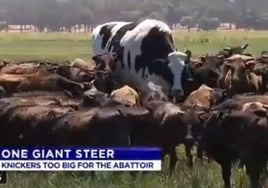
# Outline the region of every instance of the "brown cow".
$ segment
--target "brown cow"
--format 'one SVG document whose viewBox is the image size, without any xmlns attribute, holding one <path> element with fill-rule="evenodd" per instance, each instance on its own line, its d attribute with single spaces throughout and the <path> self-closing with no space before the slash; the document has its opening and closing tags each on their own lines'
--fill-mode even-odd
<svg viewBox="0 0 268 188">
<path fill-rule="evenodd" d="M 73 98 L 73 96 L 70 92 L 66 91 L 55 92 L 45 91 L 29 91 L 27 92 L 14 93 L 10 96 L 15 97 L 28 97 L 45 96 L 49 96 L 60 97 L 64 97 Z"/>
<path fill-rule="evenodd" d="M 18 91 L 40 90 L 51 91 L 56 91 L 67 90 L 71 92 L 72 94 L 79 95 L 83 93 L 84 88 L 84 84 L 79 83 L 68 79 L 64 77 L 57 74 L 44 72 L 40 72 L 31 76 L 29 76 L 20 83 L 17 88 Z"/>
<path fill-rule="evenodd" d="M 257 76 L 253 71 L 254 65 L 255 67 L 255 63 L 254 61 L 250 61 L 244 62 L 240 60 L 237 60 L 231 63 L 226 63 L 222 66 L 226 66 L 230 68 L 226 75 L 224 83 L 225 83 L 225 88 L 228 89 L 230 97 L 236 93 L 242 93 L 246 92 L 259 91 L 262 86 L 262 80 L 261 76 Z"/>
<path fill-rule="evenodd" d="M 268 105 L 268 95 L 252 95 L 250 96 L 238 95 L 234 97 L 225 101 L 218 105 L 212 108 L 212 110 L 240 110 L 242 109 L 244 104 L 249 103 L 255 102 L 259 102 L 265 105 Z"/>
<path fill-rule="evenodd" d="M 204 84 L 210 87 L 217 87 L 217 82 L 220 75 L 220 70 L 223 63 L 223 58 L 215 55 L 210 55 L 206 54 L 205 56 L 200 57 L 200 60 L 195 61 L 191 61 L 188 66 L 189 66 L 189 72 L 194 81 L 188 83 L 188 92 L 186 92 L 190 94 L 193 91 L 197 89 L 203 84 Z"/>
<path fill-rule="evenodd" d="M 4 65 L 5 66 L 1 67 L 0 72 L 2 74 L 31 74 L 36 72 L 40 70 L 45 70 L 49 72 L 54 72 L 56 68 L 59 65 L 55 65 L 54 63 L 38 61 L 39 60 L 31 60 L 33 61 L 29 61 L 17 63 L 4 63 Z"/>
<path fill-rule="evenodd" d="M 266 105 L 260 102 L 248 102 L 244 104 L 243 103 L 242 110 L 243 111 L 249 110 L 253 110 L 255 111 L 257 110 L 264 111 L 268 109 L 268 105 Z"/>
<path fill-rule="evenodd" d="M 31 138 L 38 138 L 41 133 L 42 136 L 42 132 L 34 132 L 37 125 L 52 118 L 56 118 L 60 114 L 65 114 L 68 112 L 77 110 L 72 106 L 74 105 L 64 104 L 65 99 L 61 99 L 64 101 L 60 101 L 60 97 L 56 98 L 56 97 L 45 96 L 39 97 L 29 97 L 27 98 L 15 97 L 0 99 L 0 103 L 1 109 L 0 117 L 1 127 L 0 125 L 1 133 L 1 144 L 15 146 L 11 144 L 19 145 L 20 144 L 39 144 L 31 141 L 30 137 Z"/>
<path fill-rule="evenodd" d="M 148 90 L 143 92 L 139 92 L 141 93 L 139 94 L 141 99 L 141 102 L 143 106 L 145 105 L 150 101 L 169 101 L 169 99 L 164 92 L 161 86 L 159 85 L 157 85 L 152 82 L 148 82 Z"/>
<path fill-rule="evenodd" d="M 140 106 L 140 99 L 138 93 L 132 88 L 126 85 L 122 87 L 111 92 L 110 96 L 113 100 L 118 101 L 127 106 L 131 107 Z"/>
<path fill-rule="evenodd" d="M 191 93 L 184 102 L 183 105 L 184 107 L 189 108 L 189 107 L 193 109 L 200 110 L 208 110 L 213 106 L 220 102 L 226 97 L 225 95 L 225 91 L 223 91 L 219 89 L 214 89 L 209 87 L 204 84 L 203 84 L 196 90 Z"/>
<path fill-rule="evenodd" d="M 239 158 L 246 165 L 247 173 L 250 179 L 251 187 L 260 187 L 259 182 L 260 175 L 264 168 L 266 168 L 266 163 L 268 156 L 268 130 L 266 110 L 262 111 L 257 110 L 253 111 L 236 111 L 228 113 L 223 111 L 213 112 L 206 123 L 204 132 L 200 144 L 204 150 L 220 164 L 222 169 L 222 175 L 224 182 L 226 188 L 231 188 L 231 182 L 230 180 L 232 163 Z"/>
<path fill-rule="evenodd" d="M 81 101 L 81 107 L 94 107 L 98 106 L 101 107 L 114 106 L 121 105 L 122 103 L 121 101 L 112 99 L 107 93 L 102 92 L 98 90 L 93 86 L 91 89 L 83 93 Z"/>
<path fill-rule="evenodd" d="M 89 82 L 93 80 L 94 79 L 94 75 L 93 70 L 88 70 L 86 71 L 82 70 L 78 67 L 71 66 L 67 65 L 61 65 L 57 68 L 56 73 L 68 79 L 78 82 Z"/>
<path fill-rule="evenodd" d="M 188 112 L 182 111 L 179 106 L 169 102 L 161 101 L 151 101 L 146 104 L 146 108 L 149 110 L 152 115 L 153 122 L 154 126 L 158 127 L 160 133 L 156 134 L 156 133 L 151 136 L 156 136 L 155 140 L 159 142 L 159 143 L 163 149 L 163 155 L 170 154 L 170 164 L 169 169 L 171 174 L 174 169 L 176 164 L 177 159 L 175 151 L 175 147 L 179 144 L 185 144 L 186 154 L 188 158 L 188 165 L 192 168 L 192 156 L 190 152 L 193 145 L 198 141 L 201 136 L 203 124 L 202 116 L 203 112 L 199 113 L 192 111 Z"/>
<path fill-rule="evenodd" d="M 71 62 L 70 66 L 76 67 L 77 68 L 84 72 L 87 72 L 93 69 L 93 66 L 89 63 L 79 58 L 74 58 L 76 59 L 72 62 Z"/>
</svg>

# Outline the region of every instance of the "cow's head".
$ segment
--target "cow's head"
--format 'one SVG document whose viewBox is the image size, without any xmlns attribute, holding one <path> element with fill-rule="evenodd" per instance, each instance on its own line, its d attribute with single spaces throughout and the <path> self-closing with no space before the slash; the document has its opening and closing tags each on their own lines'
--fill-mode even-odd
<svg viewBox="0 0 268 188">
<path fill-rule="evenodd" d="M 116 62 L 118 57 L 117 53 L 105 53 L 101 54 L 98 54 L 92 57 L 92 59 L 95 63 L 96 64 L 95 69 L 96 70 L 100 70 L 110 72 L 114 71 L 114 70 L 116 67 Z"/>
<path fill-rule="evenodd" d="M 168 54 L 168 61 L 169 61 L 168 65 L 170 69 L 173 74 L 173 84 L 171 87 L 171 94 L 175 97 L 179 97 L 184 96 L 184 91 L 182 87 L 182 78 L 183 72 L 185 68 L 185 60 L 187 59 L 187 55 L 186 54 L 179 51 L 175 51 Z"/>
<path fill-rule="evenodd" d="M 114 79 L 113 78 L 112 74 L 115 69 L 116 65 L 116 62 L 118 57 L 117 53 L 105 53 L 101 54 L 98 54 L 92 57 L 92 58 L 95 62 L 96 65 L 94 69 L 95 73 L 95 86 L 101 91 L 110 93 L 113 88 L 114 88 L 116 84 Z"/>
<path fill-rule="evenodd" d="M 146 94 L 142 97 L 142 103 L 145 104 L 150 101 L 155 101 L 153 100 L 162 101 L 169 101 L 168 96 L 166 96 L 161 86 L 159 85 L 157 85 L 152 82 L 148 82 L 148 84 L 147 84 L 149 89 L 148 93 L 144 93 Z"/>
<path fill-rule="evenodd" d="M 203 111 L 197 111 L 191 110 L 187 112 L 186 112 L 183 117 L 183 123 L 184 123 L 186 127 L 184 141 L 187 144 L 192 145 L 200 141 L 204 129 L 204 125 L 205 119 L 207 114 Z"/>
</svg>

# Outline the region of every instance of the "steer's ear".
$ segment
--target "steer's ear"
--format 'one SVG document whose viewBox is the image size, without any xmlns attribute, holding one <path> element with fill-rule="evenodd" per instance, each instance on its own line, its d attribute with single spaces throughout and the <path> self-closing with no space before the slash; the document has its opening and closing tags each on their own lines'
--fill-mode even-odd
<svg viewBox="0 0 268 188">
<path fill-rule="evenodd" d="M 95 63 L 96 64 L 102 63 L 103 62 L 102 55 L 100 54 L 98 54 L 94 56 L 93 55 L 92 59 Z"/>
<path fill-rule="evenodd" d="M 251 70 L 253 70 L 256 64 L 254 60 L 250 60 L 250 61 L 245 62 L 246 69 Z"/>
<path fill-rule="evenodd" d="M 266 117 L 267 115 L 267 111 L 266 110 L 258 109 L 259 110 L 255 110 L 254 112 L 257 116 L 262 117 Z"/>
<path fill-rule="evenodd" d="M 93 55 L 92 60 L 96 62 L 98 60 L 99 56 L 98 54 L 94 56 Z"/>
<path fill-rule="evenodd" d="M 240 49 L 245 50 L 249 45 L 250 44 L 246 43 L 240 47 L 242 48 Z"/>
</svg>

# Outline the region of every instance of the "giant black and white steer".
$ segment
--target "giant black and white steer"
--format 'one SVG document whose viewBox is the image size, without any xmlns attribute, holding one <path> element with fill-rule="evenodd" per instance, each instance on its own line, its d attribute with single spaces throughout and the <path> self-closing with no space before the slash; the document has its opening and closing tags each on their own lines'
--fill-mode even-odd
<svg viewBox="0 0 268 188">
<path fill-rule="evenodd" d="M 176 50 L 173 40 L 173 37 L 170 29 L 167 24 L 157 20 L 151 19 L 147 19 L 138 23 L 132 22 L 110 22 L 96 26 L 93 30 L 92 35 L 93 57 L 99 54 L 104 53 L 116 52 L 118 59 L 117 57 L 116 67 L 113 75 L 117 82 L 131 86 L 145 92 L 148 90 L 148 82 L 150 81 L 158 85 L 162 86 L 164 92 L 168 95 L 176 97 L 184 96 L 184 90 L 186 78 L 186 69 L 185 64 L 186 54 Z"/>
</svg>

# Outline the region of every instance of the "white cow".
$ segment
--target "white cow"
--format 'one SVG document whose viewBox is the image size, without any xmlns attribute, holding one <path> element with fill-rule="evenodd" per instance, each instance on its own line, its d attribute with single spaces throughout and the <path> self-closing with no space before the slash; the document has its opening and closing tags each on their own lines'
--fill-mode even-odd
<svg viewBox="0 0 268 188">
<path fill-rule="evenodd" d="M 98 26 L 93 29 L 92 38 L 93 56 L 101 53 L 116 52 L 118 56 L 118 60 L 116 68 L 114 72 L 114 76 L 117 81 L 118 82 L 124 85 L 128 85 L 134 88 L 138 88 L 142 91 L 148 90 L 148 83 L 151 81 L 156 84 L 161 86 L 164 92 L 168 95 L 179 97 L 184 95 L 184 84 L 186 80 L 185 62 L 186 54 L 176 50 L 170 28 L 166 24 L 161 21 L 151 19 L 147 19 L 138 23 L 130 22 L 109 22 Z"/>
</svg>

